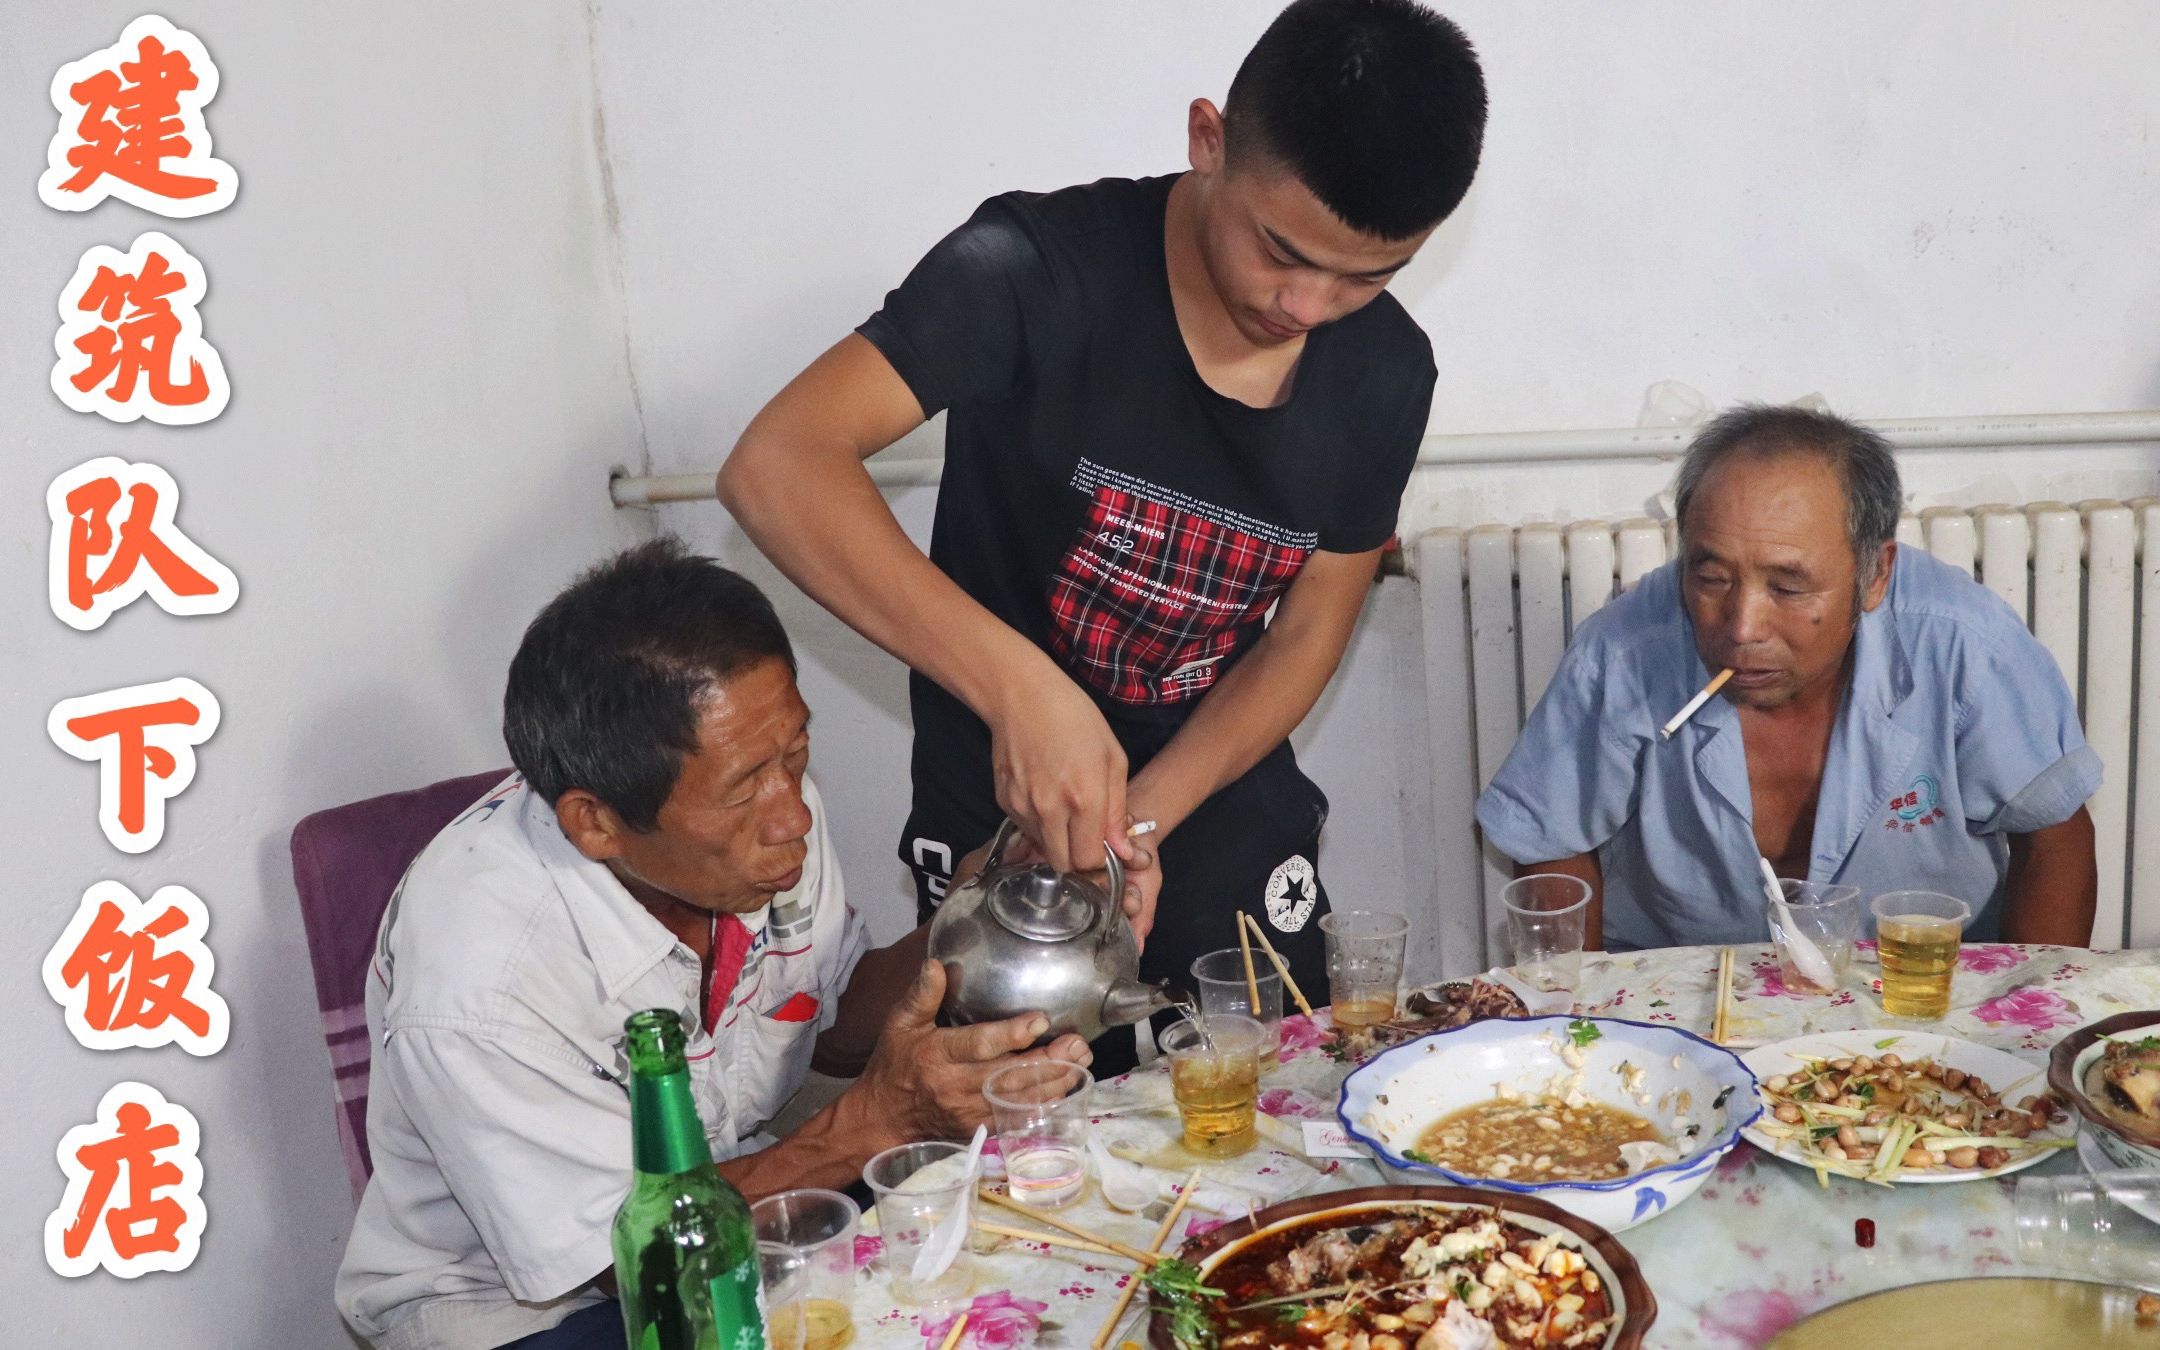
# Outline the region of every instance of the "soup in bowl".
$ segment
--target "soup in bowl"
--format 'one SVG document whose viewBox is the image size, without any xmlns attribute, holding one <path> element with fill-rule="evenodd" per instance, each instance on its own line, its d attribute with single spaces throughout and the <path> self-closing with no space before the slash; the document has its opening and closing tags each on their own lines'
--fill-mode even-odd
<svg viewBox="0 0 2160 1350">
<path fill-rule="evenodd" d="M 1649 1220 L 1693 1193 L 1761 1111 L 1754 1076 L 1733 1053 L 1677 1028 L 1610 1019 L 1549 1017 L 1480 1023 L 1427 1036 L 1381 1054 L 1349 1075 L 1338 1101 L 1338 1115 L 1347 1133 L 1370 1149 L 1384 1170 L 1404 1182 L 1441 1182 L 1543 1198 L 1614 1232 Z"/>
</svg>

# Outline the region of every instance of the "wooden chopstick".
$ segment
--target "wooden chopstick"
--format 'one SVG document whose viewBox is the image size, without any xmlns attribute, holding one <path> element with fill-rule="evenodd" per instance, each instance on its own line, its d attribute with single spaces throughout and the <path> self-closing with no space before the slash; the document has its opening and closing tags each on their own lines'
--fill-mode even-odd
<svg viewBox="0 0 2160 1350">
<path fill-rule="evenodd" d="M 1734 973 L 1734 950 L 1730 947 L 1723 947 L 1720 952 L 1717 979 L 1717 988 L 1711 1035 L 1713 1043 L 1724 1045 L 1728 1037 L 1731 995 Z"/>
<path fill-rule="evenodd" d="M 1282 980 L 1301 1012 L 1310 1019 L 1314 1014 L 1313 1009 L 1292 976 L 1286 964 L 1269 941 L 1257 921 L 1242 911 L 1238 913 L 1243 925 L 1249 925 L 1252 937 L 1256 940 Z"/>
<path fill-rule="evenodd" d="M 1236 911 L 1239 943 L 1242 958 L 1244 975 L 1248 991 L 1248 1006 L 1254 1019 L 1261 1020 L 1261 1010 L 1251 944 L 1245 925 L 1246 916 L 1243 911 Z"/>
<path fill-rule="evenodd" d="M 968 1321 L 968 1316 L 964 1311 L 958 1317 L 942 1344 L 939 1350 L 953 1350 L 963 1335 Z"/>
<path fill-rule="evenodd" d="M 1149 1252 L 1158 1255 L 1195 1190 L 1203 1169 L 1196 1167 L 1189 1176 L 1176 1201 L 1166 1215 L 1156 1233 Z M 1114 1334 L 1142 1281 L 1137 1272 L 1121 1292 L 1110 1316 L 1092 1342 L 1091 1350 L 1102 1350 Z"/>
<path fill-rule="evenodd" d="M 1065 1236 L 1058 1233 L 1018 1228 L 994 1223 L 977 1218 L 972 1225 L 976 1230 L 996 1235 L 1110 1256 L 1120 1256 L 1124 1254 L 1099 1242 Z M 1150 1265 L 1161 1258 L 1157 1257 L 1141 1263 L 1145 1266 Z"/>
<path fill-rule="evenodd" d="M 1153 1265 L 1158 1257 L 1133 1246 L 1078 1226 L 1051 1214 L 1035 1210 L 985 1187 L 978 1192 L 983 1200 L 1023 1215 L 1036 1222 L 1058 1229 L 1071 1236 L 1096 1244 L 1145 1267 Z"/>
</svg>

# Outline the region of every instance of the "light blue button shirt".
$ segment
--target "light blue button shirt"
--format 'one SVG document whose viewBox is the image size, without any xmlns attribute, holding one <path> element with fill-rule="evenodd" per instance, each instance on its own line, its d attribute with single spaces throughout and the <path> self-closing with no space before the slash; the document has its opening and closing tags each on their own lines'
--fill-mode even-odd
<svg viewBox="0 0 2160 1350">
<path fill-rule="evenodd" d="M 1975 907 L 1972 937 L 1998 937 L 2010 836 L 2068 820 L 2100 785 L 2102 764 L 2084 739 L 2074 698 L 2052 658 L 2008 606 L 1965 574 L 1915 548 L 1898 552 L 1885 602 L 1859 622 L 1850 683 L 1833 729 L 1813 829 L 1808 879 L 1857 886 L 1866 897 L 1902 888 L 1955 894 Z M 1486 840 L 1512 860 L 1545 861 L 1596 851 L 1603 874 L 1603 936 L 1611 949 L 1768 940 L 1747 767 L 1737 711 L 1715 696 L 1667 742 L 1657 729 L 1708 682 L 1672 562 L 1584 621 L 1512 750 L 1477 805 Z"/>
</svg>

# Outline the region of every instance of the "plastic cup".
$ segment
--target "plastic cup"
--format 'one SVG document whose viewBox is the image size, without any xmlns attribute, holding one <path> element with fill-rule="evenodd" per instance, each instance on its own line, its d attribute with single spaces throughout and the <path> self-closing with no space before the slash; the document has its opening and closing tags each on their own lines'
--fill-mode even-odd
<svg viewBox="0 0 2160 1350">
<path fill-rule="evenodd" d="M 1933 1020 L 1947 1016 L 1963 927 L 1970 917 L 1970 907 L 1954 897 L 1927 891 L 1898 891 L 1877 896 L 1870 905 L 1876 921 L 1878 949 L 1883 975 L 1883 1007 L 1893 1017 Z"/>
<path fill-rule="evenodd" d="M 2115 1171 L 2088 1175 L 2022 1176 L 2016 1179 L 2013 1200 L 2015 1229 L 2021 1259 L 2031 1265 L 2080 1277 L 2160 1291 L 2160 1225 L 2145 1215 L 2160 1214 L 2160 1173 Z"/>
<path fill-rule="evenodd" d="M 1398 913 L 1375 911 L 1334 911 L 1321 918 L 1330 984 L 1331 1015 L 1337 1027 L 1358 1028 L 1389 1020 L 1394 1014 L 1400 991 L 1409 921 Z"/>
<path fill-rule="evenodd" d="M 1248 986 L 1245 976 L 1245 952 L 1238 947 L 1206 953 L 1190 966 L 1200 1014 L 1236 1014 L 1251 1017 L 1262 1025 L 1263 1037 L 1259 1056 L 1263 1073 L 1273 1063 L 1281 1043 L 1281 1026 L 1284 1016 L 1284 987 L 1281 979 L 1263 953 L 1253 954 L 1253 984 Z M 1258 994 L 1258 1004 L 1253 1003 L 1253 992 Z"/>
<path fill-rule="evenodd" d="M 767 1339 L 770 1350 L 839 1350 L 853 1338 L 854 1245 L 861 1215 L 855 1203 L 842 1193 L 820 1189 L 794 1189 L 769 1196 L 752 1207 L 767 1315 Z"/>
<path fill-rule="evenodd" d="M 895 1300 L 939 1315 L 954 1308 L 973 1286 L 974 1264 L 965 1244 L 951 1266 L 935 1280 L 919 1283 L 911 1276 L 916 1257 L 940 1222 L 957 1207 L 964 1211 L 959 1223 L 971 1223 L 977 1173 L 965 1167 L 967 1148 L 951 1142 L 931 1141 L 896 1146 L 871 1158 L 862 1175 L 874 1196 L 883 1246 L 882 1266 Z"/>
<path fill-rule="evenodd" d="M 1081 1197 L 1087 1178 L 1086 1134 L 1088 1127 L 1087 1105 L 1093 1080 L 1086 1068 L 1063 1061 L 1035 1061 L 1005 1066 L 985 1080 L 984 1096 L 989 1105 L 1012 1200 L 1040 1208 L 1058 1208 Z"/>
<path fill-rule="evenodd" d="M 1236 1157 L 1250 1150 L 1258 1139 L 1255 1115 L 1259 1077 L 1256 1057 L 1263 1035 L 1261 1025 L 1252 1018 L 1234 1014 L 1214 1014 L 1175 1022 L 1158 1037 L 1158 1046 L 1170 1062 L 1173 1094 L 1180 1112 L 1185 1148 L 1205 1158 Z"/>
<path fill-rule="evenodd" d="M 1586 935 L 1587 907 L 1591 892 L 1588 882 L 1570 875 L 1546 873 L 1520 877 L 1506 884 L 1500 893 L 1511 965 L 1524 983 L 1556 1004 L 1564 1001 L 1572 1008 L 1579 983 Z"/>
<path fill-rule="evenodd" d="M 1779 883 L 1791 929 L 1813 946 L 1828 964 L 1832 978 L 1829 987 L 1819 985 L 1793 956 L 1785 919 L 1773 911 L 1769 918 L 1782 981 L 1790 989 L 1832 994 L 1843 984 L 1849 972 L 1854 951 L 1865 927 L 1859 888 L 1782 877 Z"/>
</svg>

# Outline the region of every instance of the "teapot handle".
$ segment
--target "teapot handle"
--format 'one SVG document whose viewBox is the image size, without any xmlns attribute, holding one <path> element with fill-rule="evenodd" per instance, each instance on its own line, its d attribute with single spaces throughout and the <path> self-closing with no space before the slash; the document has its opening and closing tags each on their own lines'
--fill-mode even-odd
<svg viewBox="0 0 2160 1350">
<path fill-rule="evenodd" d="M 1005 817 L 993 835 L 981 872 L 989 873 L 1002 865 L 1004 852 L 1018 832 L 1018 825 L 1009 817 Z M 1112 900 L 1114 911 L 1121 915 L 1125 878 L 1123 865 L 1107 838 L 1104 842 L 1109 882 L 1108 892 Z"/>
<path fill-rule="evenodd" d="M 1005 817 L 994 833 L 984 862 L 979 872 L 986 874 L 1002 866 L 1004 852 L 1018 832 L 1018 827 L 1010 817 Z"/>
</svg>

